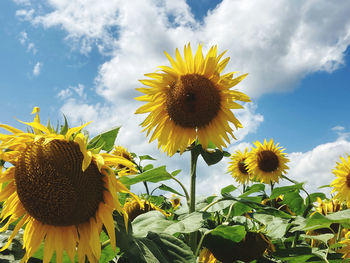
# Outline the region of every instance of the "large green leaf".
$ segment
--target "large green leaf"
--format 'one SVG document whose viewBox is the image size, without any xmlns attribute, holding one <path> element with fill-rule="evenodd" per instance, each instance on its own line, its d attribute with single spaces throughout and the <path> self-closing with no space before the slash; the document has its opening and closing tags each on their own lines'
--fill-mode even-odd
<svg viewBox="0 0 350 263">
<path fill-rule="evenodd" d="M 221 194 L 228 193 L 232 192 L 238 188 L 233 185 L 229 185 L 221 189 Z"/>
<path fill-rule="evenodd" d="M 285 234 L 289 225 L 288 220 L 278 217 L 272 216 L 274 215 L 260 214 L 253 214 L 254 218 L 261 223 L 265 225 L 267 235 L 274 239 L 277 238 L 282 238 Z"/>
<path fill-rule="evenodd" d="M 116 127 L 116 128 L 110 130 L 102 133 L 96 136 L 88 142 L 87 149 L 101 149 L 108 152 L 112 150 L 114 146 L 115 141 L 119 131 L 120 127 Z"/>
<path fill-rule="evenodd" d="M 237 243 L 238 242 L 239 242 L 245 237 L 246 233 L 244 226 L 238 225 L 230 226 L 220 225 L 210 232 L 211 235 L 215 236 L 219 236 L 225 239 L 230 240 Z"/>
<path fill-rule="evenodd" d="M 241 195 L 239 196 L 242 197 L 246 197 L 254 193 L 261 192 L 265 190 L 265 185 L 263 184 L 253 184 L 252 186 L 248 187 L 247 188 L 245 192 Z"/>
<path fill-rule="evenodd" d="M 292 228 L 292 231 L 298 231 L 300 230 L 305 231 L 318 229 L 325 228 L 329 228 L 332 224 L 337 223 L 342 224 L 344 227 L 349 228 L 350 209 L 346 209 L 348 210 L 344 210 L 330 214 L 325 216 L 319 213 L 315 213 L 310 217 L 306 219 L 302 219 L 300 218 L 294 223 L 298 224 L 296 226 Z"/>
<path fill-rule="evenodd" d="M 143 238 L 136 238 L 132 240 L 129 244 L 127 248 L 124 252 L 130 263 L 136 262 L 139 263 L 195 263 L 195 258 L 190 248 L 182 241 L 170 235 L 163 233 L 158 234 L 153 232 L 149 232 L 147 236 Z"/>
<path fill-rule="evenodd" d="M 288 192 L 302 189 L 304 183 L 299 183 L 297 184 L 288 186 L 278 187 L 277 187 L 273 189 L 271 194 L 270 199 L 274 199 L 278 197 L 279 195 L 283 195 L 287 193 Z"/>
<path fill-rule="evenodd" d="M 189 233 L 197 231 L 198 229 L 202 227 L 203 216 L 202 213 L 195 212 L 185 216 L 178 218 L 181 219 L 177 221 L 167 220 L 163 214 L 158 211 L 150 211 L 150 212 L 140 215 L 133 220 L 132 225 L 133 230 L 135 236 L 140 237 L 145 237 L 149 231 L 160 233 L 166 233 L 172 235 L 178 233 Z"/>
<path fill-rule="evenodd" d="M 141 182 L 146 181 L 150 182 L 155 183 L 162 181 L 171 179 L 171 175 L 166 171 L 166 167 L 165 166 L 161 166 L 150 170 L 148 170 L 140 174 L 130 175 L 121 177 L 120 180 L 124 185 L 128 186 Z"/>
<path fill-rule="evenodd" d="M 164 184 L 161 184 L 158 188 L 161 190 L 166 191 L 182 196 L 185 196 L 174 189 Z"/>
<path fill-rule="evenodd" d="M 304 213 L 305 207 L 304 200 L 300 195 L 298 191 L 291 191 L 293 192 L 288 192 L 285 194 L 284 195 L 282 203 L 287 205 L 292 211 L 298 215 L 302 215 Z"/>
</svg>

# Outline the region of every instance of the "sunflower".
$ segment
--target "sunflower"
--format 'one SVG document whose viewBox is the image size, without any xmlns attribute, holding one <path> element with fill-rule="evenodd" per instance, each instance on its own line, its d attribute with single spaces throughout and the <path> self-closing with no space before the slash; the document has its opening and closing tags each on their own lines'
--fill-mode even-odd
<svg viewBox="0 0 350 263">
<path fill-rule="evenodd" d="M 332 193 L 337 191 L 335 198 L 336 198 L 342 201 L 346 201 L 348 206 L 349 206 L 350 202 L 350 157 L 348 154 L 347 159 L 340 157 L 341 161 L 339 164 L 338 161 L 336 167 L 333 171 L 333 173 L 337 178 L 333 180 L 334 181 L 330 184 L 333 188 Z"/>
<path fill-rule="evenodd" d="M 174 210 L 178 208 L 181 204 L 181 200 L 180 197 L 176 196 L 178 195 L 173 194 L 170 200 L 171 203 Z"/>
<path fill-rule="evenodd" d="M 251 178 L 246 165 L 245 161 L 248 155 L 248 152 L 247 147 L 244 152 L 243 154 L 240 150 L 238 150 L 232 155 L 231 156 L 231 160 L 229 163 L 230 165 L 228 169 L 228 172 L 230 172 L 237 182 L 242 183 L 240 184 L 245 184 L 249 182 Z"/>
<path fill-rule="evenodd" d="M 111 154 L 117 156 L 121 156 L 133 163 L 134 163 L 134 157 L 130 154 L 127 149 L 121 146 L 115 146 Z M 118 169 L 118 176 L 122 176 L 136 174 L 136 165 L 134 164 L 134 169 L 130 169 L 130 168 L 123 165 L 124 164 L 120 164 L 116 167 L 114 168 Z"/>
<path fill-rule="evenodd" d="M 132 221 L 138 216 L 142 214 L 146 213 L 150 211 L 156 210 L 160 212 L 165 216 L 169 216 L 170 215 L 163 210 L 150 202 L 146 200 L 130 200 L 130 199 L 125 202 L 123 208 L 128 215 L 129 220 Z"/>
<path fill-rule="evenodd" d="M 322 200 L 321 198 L 317 197 L 318 206 L 316 207 L 315 212 L 312 213 L 312 215 L 316 213 L 317 212 L 325 216 L 329 214 L 337 212 L 342 210 L 347 209 L 346 205 L 341 203 L 338 199 Z M 348 231 L 349 230 L 345 228 L 341 229 L 341 233 L 338 233 L 339 231 L 339 227 L 340 227 L 339 223 L 333 223 L 328 227 L 330 228 L 323 228 L 312 230 L 307 232 L 307 235 L 317 235 L 322 234 L 337 233 L 339 234 L 339 237 L 345 237 L 345 235 Z M 311 241 L 311 246 L 314 247 L 318 247 L 321 243 L 319 240 L 313 239 Z M 337 238 L 335 235 L 334 237 L 328 240 L 327 243 L 329 245 L 335 244 L 337 242 Z"/>
<path fill-rule="evenodd" d="M 56 251 L 56 262 L 62 262 L 64 249 L 73 263 L 76 251 L 80 262 L 85 262 L 86 257 L 91 262 L 98 262 L 101 254 L 100 235 L 101 229 L 104 224 L 112 244 L 115 250 L 115 234 L 112 214 L 115 209 L 124 215 L 125 222 L 127 219 L 127 215 L 122 208 L 118 200 L 118 192 L 132 193 L 119 181 L 115 177 L 111 166 L 123 165 L 132 169 L 132 163 L 124 158 L 104 153 L 97 153 L 87 150 L 87 140 L 81 131 L 88 123 L 79 127 L 63 129 L 58 133 L 49 124 L 47 128 L 39 122 L 39 108 L 35 107 L 32 113 L 36 115 L 32 123 L 21 122 L 28 125 L 32 132 L 25 132 L 7 125 L 0 124 L 0 128 L 7 130 L 9 134 L 0 134 L 0 159 L 11 165 L 7 168 L 1 167 L 0 172 L 0 182 L 3 186 L 0 195 L 0 202 L 4 201 L 0 217 L 4 224 L 0 231 L 6 231 L 10 224 L 14 223 L 15 227 L 5 246 L 0 251 L 4 251 L 8 247 L 19 230 L 24 226 L 23 245 L 26 251 L 22 261 L 27 262 L 44 241 L 44 255 L 43 262 L 50 262 L 53 252 Z"/>
<path fill-rule="evenodd" d="M 252 149 L 248 156 L 246 160 L 246 164 L 248 169 L 248 173 L 253 175 L 255 180 L 265 183 L 271 183 L 278 182 L 282 175 L 289 167 L 285 164 L 290 160 L 286 157 L 286 153 L 283 153 L 284 149 L 278 146 L 278 143 L 275 145 L 272 138 L 267 144 L 266 138 L 263 145 L 258 140 L 254 143 L 256 147 Z"/>
<path fill-rule="evenodd" d="M 236 128 L 242 128 L 241 124 L 230 110 L 244 108 L 235 101 L 250 102 L 249 97 L 243 93 L 230 89 L 246 77 L 246 74 L 233 78 L 234 72 L 220 75 L 229 61 L 229 57 L 221 60 L 225 52 L 217 56 L 217 46 L 212 46 L 204 59 L 202 51 L 202 45 L 199 45 L 194 57 L 189 43 L 184 49 L 184 60 L 176 48 L 175 61 L 169 54 L 164 52 L 173 67 L 165 66 L 160 66 L 161 71 L 144 75 L 152 79 L 140 80 L 141 83 L 149 87 L 138 88 L 137 90 L 145 94 L 136 100 L 148 102 L 139 108 L 135 114 L 150 113 L 141 124 L 148 135 L 153 130 L 150 142 L 158 138 L 158 147 L 171 156 L 179 150 L 181 154 L 194 140 L 198 139 L 205 150 L 210 141 L 220 149 L 227 146 L 225 142 L 230 143 L 228 134 L 235 138 L 229 122 L 233 123 Z"/>
<path fill-rule="evenodd" d="M 201 249 L 198 260 L 198 263 L 215 263 L 219 262 L 217 260 L 211 252 L 210 250 L 204 247 L 204 248 Z"/>
<path fill-rule="evenodd" d="M 348 231 L 345 235 L 345 239 L 344 239 L 338 243 L 342 245 L 342 248 L 337 250 L 338 253 L 342 253 L 343 255 L 342 257 L 345 259 L 349 259 L 350 257 L 350 231 Z"/>
</svg>

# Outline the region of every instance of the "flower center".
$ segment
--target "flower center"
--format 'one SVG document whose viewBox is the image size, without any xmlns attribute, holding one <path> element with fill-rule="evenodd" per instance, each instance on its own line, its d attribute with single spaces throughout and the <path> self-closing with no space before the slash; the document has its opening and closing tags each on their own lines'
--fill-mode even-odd
<svg viewBox="0 0 350 263">
<path fill-rule="evenodd" d="M 92 161 L 89 167 L 83 172 L 82 167 L 83 156 L 77 143 L 57 139 L 44 144 L 44 138 L 27 146 L 25 150 L 20 156 L 16 165 L 15 179 L 17 186 L 17 192 L 21 202 L 28 213 L 33 217 L 43 223 L 51 225 L 60 226 L 76 225 L 87 221 L 90 217 L 95 215 L 100 202 L 103 202 L 103 193 L 104 189 L 103 176 L 99 171 L 95 163 Z"/>
<path fill-rule="evenodd" d="M 350 172 L 346 177 L 346 184 L 348 187 L 349 189 L 350 187 Z"/>
<path fill-rule="evenodd" d="M 185 128 L 197 128 L 204 127 L 210 123 L 215 118 L 219 111 L 221 101 L 220 92 L 210 80 L 203 76 L 198 74 L 188 74 L 180 77 L 178 81 L 171 85 L 166 97 L 166 105 L 167 111 L 171 119 L 178 125 Z"/>
<path fill-rule="evenodd" d="M 265 172 L 271 172 L 275 171 L 278 167 L 279 166 L 279 162 L 278 158 L 274 152 L 267 150 L 263 150 L 265 151 L 260 152 L 258 156 L 258 166 L 260 169 L 261 170 Z"/>
<path fill-rule="evenodd" d="M 248 174 L 248 170 L 246 168 L 246 164 L 244 163 L 244 159 L 238 163 L 238 167 L 241 173 L 246 174 Z"/>
</svg>

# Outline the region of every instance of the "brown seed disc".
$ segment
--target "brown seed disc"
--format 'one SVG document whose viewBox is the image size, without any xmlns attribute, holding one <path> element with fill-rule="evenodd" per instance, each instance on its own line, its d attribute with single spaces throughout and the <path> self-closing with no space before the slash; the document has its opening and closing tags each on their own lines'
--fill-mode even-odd
<svg viewBox="0 0 350 263">
<path fill-rule="evenodd" d="M 210 123 L 217 115 L 220 109 L 221 101 L 220 92 L 210 80 L 203 76 L 198 74 L 188 74 L 180 77 L 178 81 L 170 86 L 169 90 L 166 97 L 166 109 L 171 119 L 178 125 L 185 128 L 197 128 L 204 127 Z"/>
<path fill-rule="evenodd" d="M 279 166 L 279 162 L 278 158 L 274 152 L 267 150 L 263 150 L 265 151 L 260 152 L 258 156 L 258 165 L 259 169 L 265 172 L 271 172 L 275 171 L 278 167 Z"/>
<path fill-rule="evenodd" d="M 350 187 L 350 172 L 346 177 L 346 184 L 349 189 Z"/>
<path fill-rule="evenodd" d="M 51 225 L 60 226 L 76 225 L 87 221 L 96 214 L 100 202 L 103 202 L 103 195 L 104 187 L 103 176 L 99 171 L 93 160 L 89 166 L 83 173 L 82 166 L 83 156 L 77 143 L 57 139 L 45 144 L 43 138 L 27 146 L 25 150 L 20 156 L 16 165 L 15 178 L 19 198 L 27 212 L 34 218 L 43 223 Z"/>
<path fill-rule="evenodd" d="M 241 173 L 246 174 L 248 174 L 248 169 L 247 171 L 246 164 L 244 162 L 244 160 L 243 160 L 238 163 L 238 167 Z"/>
</svg>

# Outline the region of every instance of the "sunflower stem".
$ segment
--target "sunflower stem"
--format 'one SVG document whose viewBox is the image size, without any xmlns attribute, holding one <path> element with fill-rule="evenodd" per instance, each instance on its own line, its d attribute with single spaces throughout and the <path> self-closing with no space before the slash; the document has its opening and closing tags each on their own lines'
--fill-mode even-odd
<svg viewBox="0 0 350 263">
<path fill-rule="evenodd" d="M 183 190 L 186 198 L 187 203 L 189 204 L 190 200 L 190 197 L 187 190 L 183 184 L 175 177 L 171 175 L 171 178 L 177 182 Z"/>
<path fill-rule="evenodd" d="M 189 206 L 189 214 L 196 211 L 195 210 L 195 205 L 196 185 L 196 172 L 197 162 L 200 152 L 199 152 L 197 147 L 195 145 L 191 150 L 191 174 L 190 193 L 190 198 L 188 206 Z M 189 244 L 193 252 L 195 253 L 197 247 L 196 244 L 197 238 L 197 234 L 198 233 L 194 232 L 189 234 Z"/>
<path fill-rule="evenodd" d="M 143 181 L 144 187 L 145 185 L 146 192 L 149 197 L 150 193 L 149 195 L 149 189 L 146 181 Z"/>
</svg>

